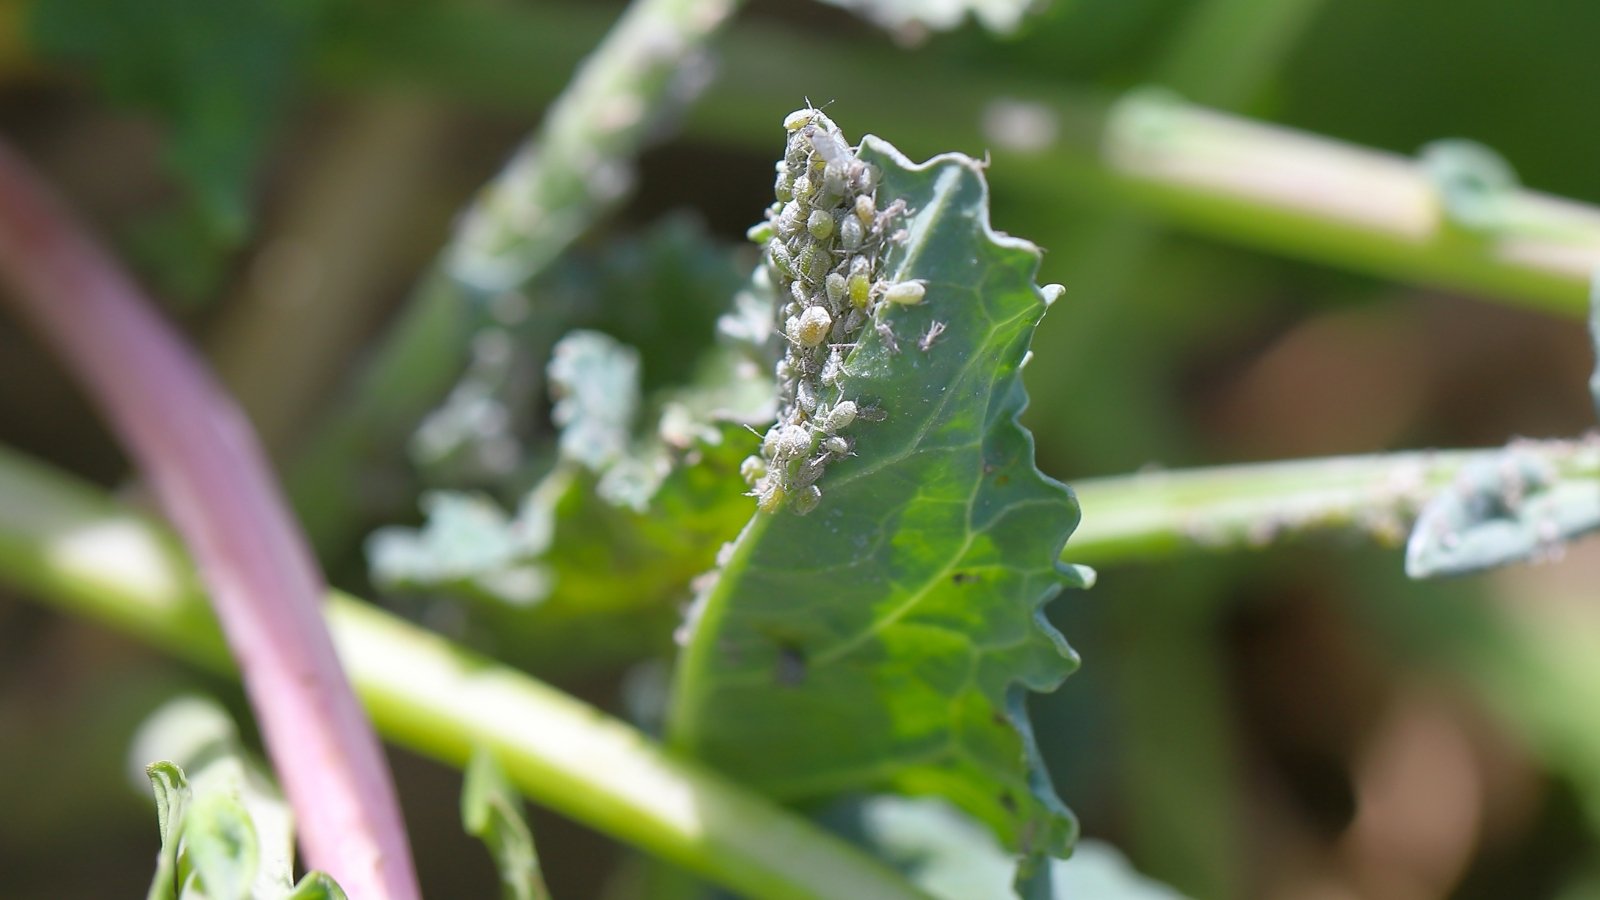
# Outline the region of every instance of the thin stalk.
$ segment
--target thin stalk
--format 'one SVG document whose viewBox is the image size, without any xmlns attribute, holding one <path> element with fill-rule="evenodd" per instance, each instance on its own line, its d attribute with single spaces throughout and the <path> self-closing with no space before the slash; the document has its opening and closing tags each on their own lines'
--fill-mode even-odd
<svg viewBox="0 0 1600 900">
<path fill-rule="evenodd" d="M 1446 287 L 1481 297 L 1576 316 L 1586 313 L 1589 275 L 1600 259 L 1600 207 L 1514 189 L 1504 201 L 1516 226 L 1501 234 L 1465 235 L 1445 226 L 1434 182 L 1414 160 L 1191 107 L 1173 106 L 1165 129 L 1128 135 L 1128 119 L 1109 116 L 1113 105 L 1102 95 L 961 67 L 927 54 L 902 54 L 884 66 L 885 47 L 875 42 L 814 38 L 795 31 L 744 23 L 729 30 L 720 76 L 686 122 L 687 131 L 705 142 L 769 153 L 774 112 L 792 108 L 799 94 L 838 99 L 854 121 L 867 122 L 916 157 L 960 146 L 978 155 L 992 148 L 991 178 L 999 191 L 1034 197 L 1040 203 L 1084 202 L 1134 210 L 1196 233 L 1266 251 L 1411 283 Z M 407 11 L 411 21 L 348 29 L 323 51 L 322 75 L 336 84 L 380 89 L 398 80 L 518 110 L 541 105 L 557 68 L 570 64 L 571 53 L 552 52 L 547 34 L 596 35 L 601 26 L 596 14 L 574 8 L 523 8 L 447 5 Z M 1054 143 L 1013 149 L 984 131 L 982 123 L 996 97 L 1031 103 L 1058 126 Z M 907 98 L 938 96 L 938 115 Z M 433 52 L 413 53 L 418 36 L 440 35 L 424 44 Z M 804 81 L 774 76 L 775 72 L 804 72 Z"/>
<path fill-rule="evenodd" d="M 1168 472 L 1158 471 L 1077 481 L 1073 483 L 1084 512 L 1083 524 L 1068 543 L 1064 558 L 1080 563 L 1103 564 L 1160 559 L 1183 552 L 1263 549 L 1300 534 L 1319 531 L 1344 531 L 1364 534 L 1388 544 L 1402 543 L 1422 504 L 1469 463 L 1499 457 L 1504 449 L 1425 451 L 1225 466 Z M 1600 478 L 1600 449 L 1590 442 L 1551 441 L 1519 443 L 1516 449 L 1543 457 L 1564 477 Z"/>
<path fill-rule="evenodd" d="M 347 596 L 334 594 L 326 607 L 328 624 L 352 681 L 380 730 L 401 745 L 455 766 L 464 766 L 477 746 L 488 746 L 522 793 L 559 813 L 687 867 L 739 893 L 754 898 L 883 898 L 893 900 L 922 896 L 892 871 L 798 816 L 663 750 L 630 727 L 546 685 Z M 186 561 L 168 532 L 63 474 L 0 448 L 0 577 L 52 605 L 108 624 L 200 664 L 225 672 L 231 665 Z"/>
<path fill-rule="evenodd" d="M 342 671 L 319 610 L 325 585 L 281 496 L 262 451 L 242 414 L 116 263 L 88 237 L 15 152 L 0 144 L 0 275 L 11 289 L 4 296 L 56 351 L 95 402 L 134 459 L 201 566 L 211 600 L 243 679 L 270 757 L 300 825 L 302 846 L 309 866 L 327 871 L 354 897 L 405 900 L 420 897 L 395 791 L 380 747 Z M 15 515 L 33 515 L 29 506 L 15 506 Z"/>
<path fill-rule="evenodd" d="M 524 290 L 557 256 L 631 190 L 633 160 L 646 140 L 705 87 L 705 45 L 738 5 L 737 0 L 634 0 L 550 109 L 543 123 L 469 208 L 456 233 L 348 393 L 338 400 L 292 470 L 289 489 L 317 548 L 330 554 L 359 533 L 362 493 L 348 489 L 362 470 L 394 461 L 419 420 L 443 399 L 465 365 L 471 331 L 482 324 L 485 305 L 499 297 Z M 563 43 L 576 44 L 570 34 L 560 32 Z"/>
</svg>

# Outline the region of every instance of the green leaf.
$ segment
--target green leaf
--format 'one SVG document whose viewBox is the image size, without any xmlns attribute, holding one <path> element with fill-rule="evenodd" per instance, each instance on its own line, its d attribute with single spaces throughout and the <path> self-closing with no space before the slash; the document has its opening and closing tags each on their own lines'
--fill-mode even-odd
<svg viewBox="0 0 1600 900">
<path fill-rule="evenodd" d="M 940 801 L 882 796 L 865 799 L 856 813 L 864 841 L 889 862 L 904 871 L 920 889 L 941 900 L 964 900 L 1010 897 L 1018 863 L 981 826 Z M 1182 900 L 1175 890 L 1138 874 L 1116 850 L 1100 841 L 1080 841 L 1068 860 L 1053 860 L 1036 880 L 1038 889 L 1028 895 L 1045 900 Z"/>
<path fill-rule="evenodd" d="M 1035 0 L 823 0 L 829 4 L 849 9 L 890 31 L 915 35 L 919 29 L 949 30 L 962 26 L 969 14 L 989 30 L 999 33 L 1010 33 L 1016 29 L 1025 15 L 1038 4 Z"/>
<path fill-rule="evenodd" d="M 152 787 L 157 808 L 161 845 L 158 855 L 157 870 L 147 895 L 147 900 L 176 900 L 178 870 L 177 861 L 179 840 L 190 795 L 188 784 L 181 768 L 170 762 L 155 762 L 146 767 L 146 773 Z"/>
<path fill-rule="evenodd" d="M 155 790 L 163 841 L 157 876 L 149 897 L 171 898 L 172 884 L 181 885 L 180 898 L 278 898 L 290 892 L 293 876 L 293 839 L 291 819 L 286 803 L 260 766 L 241 748 L 232 721 L 214 701 L 184 696 L 167 703 L 148 718 L 135 737 L 130 754 L 135 762 L 144 767 Z"/>
<path fill-rule="evenodd" d="M 250 814 L 236 795 L 217 791 L 196 794 L 186 817 L 184 832 L 184 855 L 207 900 L 251 900 L 253 887 L 260 867 L 259 843 Z"/>
<path fill-rule="evenodd" d="M 521 797 L 512 788 L 491 752 L 482 746 L 474 751 L 465 773 L 461 807 L 463 826 L 467 832 L 483 841 L 494 858 L 501 877 L 503 897 L 507 900 L 549 900 L 549 893 L 544 884 L 532 834 L 521 814 Z"/>
<path fill-rule="evenodd" d="M 806 516 L 764 498 L 773 492 L 772 473 L 757 485 L 766 509 L 748 523 L 692 611 L 677 674 L 670 733 L 676 747 L 782 799 L 801 802 L 857 789 L 943 795 L 995 830 L 1006 846 L 1027 856 L 1066 853 L 1076 829 L 1038 761 L 1024 708 L 1027 690 L 1051 690 L 1077 665 L 1073 652 L 1040 614 L 1043 603 L 1080 575 L 1056 564 L 1079 513 L 1070 490 L 1036 470 L 1030 436 L 1016 421 L 1027 400 L 1019 375 L 1035 327 L 1053 294 L 1033 285 L 1040 255 L 1033 245 L 991 231 L 981 163 L 956 154 L 914 165 L 883 140 L 868 137 L 858 157 L 879 172 L 876 208 L 891 218 L 875 273 L 885 286 L 921 283 L 923 302 L 908 306 L 880 301 L 844 361 L 844 376 L 810 416 L 786 405 L 789 426 L 809 429 L 814 453 L 824 412 L 850 399 L 864 414 L 849 430 L 854 446 L 827 465 L 816 508 Z M 826 119 L 804 110 L 791 117 L 793 135 Z M 795 481 L 793 460 L 779 452 L 769 470 Z M 791 370 L 820 368 L 812 359 L 788 361 Z M 909 214 L 894 218 L 895 200 L 909 205 Z M 791 142 L 789 159 L 811 166 Z"/>
</svg>

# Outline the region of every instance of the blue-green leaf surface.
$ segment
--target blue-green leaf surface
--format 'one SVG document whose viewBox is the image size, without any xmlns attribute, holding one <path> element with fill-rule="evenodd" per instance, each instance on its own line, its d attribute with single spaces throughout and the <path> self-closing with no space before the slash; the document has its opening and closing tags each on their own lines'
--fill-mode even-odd
<svg viewBox="0 0 1600 900">
<path fill-rule="evenodd" d="M 982 165 L 968 157 L 948 154 L 916 166 L 883 141 L 868 137 L 857 155 L 880 173 L 876 196 L 880 211 L 901 199 L 908 205 L 875 268 L 884 285 L 921 281 L 925 299 L 912 306 L 879 301 L 849 355 L 835 401 L 851 398 L 865 414 L 849 430 L 851 453 L 831 462 L 819 482 L 821 501 L 807 516 L 777 504 L 755 516 L 723 557 L 722 569 L 696 600 L 677 673 L 669 733 L 676 747 L 782 799 L 800 802 L 858 789 L 942 795 L 991 827 L 1007 847 L 1028 857 L 1067 851 L 1076 827 L 1039 766 L 1024 707 L 1025 692 L 1053 689 L 1077 664 L 1065 641 L 1040 615 L 1042 605 L 1078 573 L 1056 565 L 1079 512 L 1071 491 L 1036 470 L 1031 437 L 1015 420 L 1027 401 L 1019 375 L 1034 328 L 1052 297 L 1033 283 L 1041 255 L 1033 245 L 990 230 Z"/>
</svg>

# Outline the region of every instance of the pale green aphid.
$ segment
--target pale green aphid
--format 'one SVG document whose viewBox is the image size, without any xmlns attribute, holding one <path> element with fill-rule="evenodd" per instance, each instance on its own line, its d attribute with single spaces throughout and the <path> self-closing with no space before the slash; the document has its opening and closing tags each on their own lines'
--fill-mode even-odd
<svg viewBox="0 0 1600 900">
<path fill-rule="evenodd" d="M 884 290 L 884 299 L 888 302 L 900 305 L 915 305 L 923 302 L 925 295 L 925 288 L 923 284 L 917 281 L 910 281 L 891 284 Z"/>
<path fill-rule="evenodd" d="M 822 209 L 812 210 L 807 221 L 807 229 L 814 238 L 820 241 L 826 240 L 834 232 L 834 217 Z"/>
</svg>

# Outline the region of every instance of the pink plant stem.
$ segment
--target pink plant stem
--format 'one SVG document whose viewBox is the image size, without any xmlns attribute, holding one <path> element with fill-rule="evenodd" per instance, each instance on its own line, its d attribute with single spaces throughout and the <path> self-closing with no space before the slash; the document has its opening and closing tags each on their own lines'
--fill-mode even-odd
<svg viewBox="0 0 1600 900">
<path fill-rule="evenodd" d="M 98 405 L 139 466 L 197 562 L 257 717 L 269 756 L 296 815 L 305 862 L 332 875 L 354 900 L 410 900 L 420 897 L 397 799 L 381 748 L 341 669 L 320 611 L 325 584 L 272 476 L 250 425 L 196 356 L 160 318 L 127 274 L 92 240 L 15 152 L 0 142 L 0 276 L 10 289 L 3 294 L 56 350 Z"/>
</svg>

